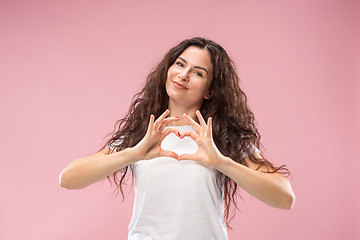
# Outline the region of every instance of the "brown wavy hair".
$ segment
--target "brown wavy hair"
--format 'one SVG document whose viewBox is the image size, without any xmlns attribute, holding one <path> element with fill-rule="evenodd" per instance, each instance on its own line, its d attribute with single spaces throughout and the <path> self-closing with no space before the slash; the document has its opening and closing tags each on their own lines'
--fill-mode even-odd
<svg viewBox="0 0 360 240">
<path fill-rule="evenodd" d="M 120 145 L 116 145 L 115 150 L 119 151 L 129 147 L 133 147 L 145 136 L 148 125 L 148 120 L 152 113 L 157 119 L 168 107 L 168 102 L 169 98 L 165 89 L 165 84 L 169 67 L 173 64 L 181 53 L 190 46 L 195 46 L 199 48 L 208 50 L 211 56 L 211 62 L 213 66 L 213 80 L 209 88 L 212 95 L 211 99 L 205 99 L 200 110 L 203 117 L 206 119 L 211 116 L 213 119 L 213 138 L 216 145 L 222 154 L 229 157 L 236 162 L 241 164 L 247 166 L 242 154 L 246 154 L 252 162 L 259 164 L 259 168 L 266 165 L 267 172 L 276 172 L 290 176 L 289 170 L 283 165 L 279 167 L 274 167 L 272 163 L 263 157 L 263 159 L 256 159 L 253 155 L 254 150 L 252 146 L 263 149 L 260 139 L 261 137 L 257 129 L 253 113 L 249 108 L 246 95 L 239 87 L 239 77 L 237 76 L 235 64 L 230 58 L 227 53 L 221 46 L 210 40 L 199 37 L 190 39 L 186 39 L 168 51 L 160 63 L 149 72 L 144 88 L 133 97 L 131 105 L 125 117 L 116 121 L 113 132 L 106 136 L 112 135 L 112 137 L 103 145 L 99 151 L 110 145 L 113 145 L 115 141 L 121 138 L 122 140 Z M 236 195 L 240 197 L 237 184 L 230 178 L 219 171 L 216 171 L 216 183 L 219 189 L 224 192 L 223 199 L 225 204 L 224 215 L 227 228 L 231 229 L 230 222 L 235 215 L 235 208 L 238 209 Z M 124 200 L 124 195 L 122 186 L 129 167 L 128 165 L 122 174 L 117 170 L 113 175 L 113 180 L 116 185 L 117 194 L 120 191 Z M 234 208 L 230 212 L 231 204 Z M 129 165 L 132 171 L 133 166 Z"/>
</svg>

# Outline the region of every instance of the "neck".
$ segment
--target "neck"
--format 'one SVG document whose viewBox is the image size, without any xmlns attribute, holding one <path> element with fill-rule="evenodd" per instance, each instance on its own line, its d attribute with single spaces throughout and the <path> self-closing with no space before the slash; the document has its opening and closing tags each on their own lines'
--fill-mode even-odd
<svg viewBox="0 0 360 240">
<path fill-rule="evenodd" d="M 199 110 L 198 106 L 188 107 L 181 105 L 174 104 L 169 101 L 168 107 L 170 111 L 169 115 L 166 117 L 175 117 L 175 116 L 179 117 L 179 120 L 177 121 L 170 122 L 166 125 L 169 126 L 177 126 L 190 125 L 190 124 L 183 116 L 184 113 L 186 113 L 193 119 L 197 122 L 198 122 L 198 120 L 196 114 L 196 110 Z"/>
</svg>

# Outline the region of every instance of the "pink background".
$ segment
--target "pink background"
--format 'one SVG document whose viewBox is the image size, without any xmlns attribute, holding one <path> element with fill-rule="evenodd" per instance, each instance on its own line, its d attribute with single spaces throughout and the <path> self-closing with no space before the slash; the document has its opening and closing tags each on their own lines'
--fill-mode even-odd
<svg viewBox="0 0 360 240">
<path fill-rule="evenodd" d="M 72 161 L 93 153 L 105 142 L 105 135 L 111 132 L 115 121 L 125 115 L 132 97 L 142 86 L 148 72 L 170 48 L 185 38 L 200 36 L 212 39 L 224 47 L 237 65 L 242 87 L 248 96 L 250 105 L 255 115 L 265 148 L 264 154 L 278 164 L 286 163 L 293 175 L 292 185 L 296 196 L 296 204 L 292 211 L 281 210 L 270 207 L 242 192 L 245 201 L 238 201 L 242 212 L 238 212 L 232 224 L 235 230 L 229 233 L 230 239 L 355 239 L 359 237 L 359 167 L 359 110 L 359 13 L 359 1 L 329 0 L 291 1 L 287 0 L 259 1 L 159 1 L 34 1 L 0 0 L 0 9 L 1 149 L 0 186 L 0 239 L 53 239 L 126 239 L 128 225 L 132 211 L 133 189 L 123 203 L 111 195 L 113 189 L 106 180 L 82 190 L 68 190 L 58 187 L 59 172 Z"/>
</svg>

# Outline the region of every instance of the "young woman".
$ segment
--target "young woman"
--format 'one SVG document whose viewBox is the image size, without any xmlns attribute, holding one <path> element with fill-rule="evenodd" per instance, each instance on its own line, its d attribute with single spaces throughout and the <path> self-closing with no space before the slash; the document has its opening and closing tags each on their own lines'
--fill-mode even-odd
<svg viewBox="0 0 360 240">
<path fill-rule="evenodd" d="M 236 197 L 238 186 L 261 201 L 275 208 L 292 209 L 295 199 L 290 183 L 283 175 L 289 175 L 289 171 L 284 166 L 276 167 L 260 154 L 260 135 L 254 123 L 254 116 L 248 107 L 246 94 L 239 88 L 239 79 L 236 73 L 234 64 L 224 49 L 213 41 L 198 37 L 191 39 L 187 39 L 171 49 L 148 76 L 145 87 L 135 97 L 126 117 L 117 121 L 118 126 L 106 144 L 95 154 L 73 161 L 60 173 L 60 186 L 70 189 L 82 188 L 111 176 L 124 198 L 122 186 L 126 174 L 130 171 L 135 183 L 135 198 L 133 213 L 129 228 L 129 239 L 227 239 L 227 228 L 231 229 L 229 223 L 233 216 L 230 210 L 231 206 L 236 207 Z"/>
</svg>

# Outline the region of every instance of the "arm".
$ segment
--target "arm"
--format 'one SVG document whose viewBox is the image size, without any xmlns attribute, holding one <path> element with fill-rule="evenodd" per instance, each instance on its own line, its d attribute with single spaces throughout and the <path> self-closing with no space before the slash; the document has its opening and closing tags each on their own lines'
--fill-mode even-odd
<svg viewBox="0 0 360 240">
<path fill-rule="evenodd" d="M 293 208 L 295 201 L 295 197 L 288 179 L 277 173 L 266 173 L 266 167 L 255 170 L 258 165 L 254 163 L 247 157 L 245 160 L 249 167 L 240 164 L 227 157 L 222 157 L 222 158 L 215 167 L 216 168 L 236 182 L 240 187 L 259 200 L 273 207 L 289 210 Z M 253 154 L 257 159 L 261 159 L 260 153 Z"/>
<path fill-rule="evenodd" d="M 111 176 L 115 172 L 123 168 L 140 160 L 146 160 L 161 156 L 165 156 L 177 158 L 177 154 L 175 152 L 167 151 L 161 149 L 161 142 L 166 136 L 172 132 L 177 134 L 179 130 L 172 128 L 168 128 L 163 131 L 164 128 L 169 121 L 178 121 L 179 119 L 175 117 L 165 118 L 169 113 L 168 109 L 155 121 L 154 115 L 151 115 L 147 132 L 143 139 L 135 146 L 127 148 L 121 151 L 110 154 L 108 149 L 105 149 L 92 155 L 78 159 L 69 164 L 60 174 L 59 181 L 60 186 L 69 189 L 79 189 L 84 188 L 96 182 L 106 179 L 107 176 Z"/>
<path fill-rule="evenodd" d="M 69 189 L 79 189 L 84 188 L 96 182 L 106 179 L 107 176 L 111 176 L 114 172 L 127 166 L 137 161 L 136 154 L 132 148 L 126 148 L 125 150 L 117 152 L 112 152 L 112 150 L 106 149 L 86 157 L 78 159 L 70 163 L 60 174 L 59 178 L 59 182 L 60 186 Z"/>
<path fill-rule="evenodd" d="M 179 156 L 178 160 L 192 160 L 197 161 L 206 166 L 215 168 L 236 182 L 239 186 L 258 199 L 267 204 L 273 207 L 285 209 L 292 209 L 295 201 L 295 196 L 287 179 L 278 173 L 266 173 L 266 167 L 255 170 L 258 166 L 247 157 L 245 160 L 249 167 L 247 167 L 234 161 L 231 158 L 223 156 L 214 143 L 212 133 L 212 118 L 209 116 L 207 124 L 198 110 L 196 114 L 199 120 L 200 124 L 196 123 L 191 117 L 184 115 L 184 116 L 193 127 L 196 132 L 185 132 L 181 134 L 180 138 L 187 136 L 191 137 L 197 143 L 199 147 L 197 152 L 193 154 L 183 154 Z M 254 152 L 254 156 L 259 159 L 262 159 L 261 155 Z"/>
</svg>

